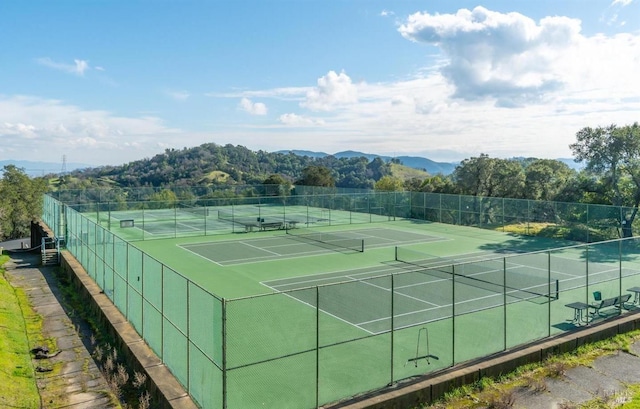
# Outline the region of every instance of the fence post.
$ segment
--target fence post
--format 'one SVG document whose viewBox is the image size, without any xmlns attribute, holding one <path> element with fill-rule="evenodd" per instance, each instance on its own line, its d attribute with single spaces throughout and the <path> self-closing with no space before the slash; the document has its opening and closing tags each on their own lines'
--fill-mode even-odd
<svg viewBox="0 0 640 409">
<path fill-rule="evenodd" d="M 507 349 L 507 308 L 507 282 L 506 284 L 507 276 L 507 265 L 506 256 L 503 259 L 503 350 Z"/>
<path fill-rule="evenodd" d="M 394 327 L 395 329 L 394 320 L 394 279 L 395 275 L 391 273 L 390 279 L 391 277 L 391 289 L 390 293 L 391 299 L 391 328 L 390 343 L 391 341 L 390 350 L 390 364 L 391 362 L 390 371 L 390 379 L 389 386 L 393 385 L 394 381 Z M 397 246 L 396 251 L 397 253 Z"/>
<path fill-rule="evenodd" d="M 222 298 L 221 302 L 222 304 L 222 405 L 223 409 L 227 408 L 228 399 L 227 382 L 227 332 L 226 328 L 227 324 L 227 319 L 226 298 Z"/>
<path fill-rule="evenodd" d="M 320 315 L 319 310 L 320 310 L 319 301 L 319 288 L 320 287 L 316 286 L 316 368 L 315 377 L 316 375 L 315 383 L 316 389 L 315 387 L 315 392 L 316 408 L 320 407 L 319 406 L 319 380 L 320 372 L 319 368 L 320 364 L 319 347 L 320 340 L 319 331 L 320 326 L 319 319 Z"/>
</svg>

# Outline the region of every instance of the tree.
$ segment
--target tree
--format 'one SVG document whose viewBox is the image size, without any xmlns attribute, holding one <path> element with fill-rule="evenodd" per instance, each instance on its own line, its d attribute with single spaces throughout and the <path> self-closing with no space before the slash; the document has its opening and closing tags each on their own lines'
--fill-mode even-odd
<svg viewBox="0 0 640 409">
<path fill-rule="evenodd" d="M 298 180 L 295 184 L 300 185 L 314 186 L 331 187 L 335 187 L 335 180 L 328 168 L 321 166 L 312 166 L 305 167 L 302 172 L 302 178 Z"/>
<path fill-rule="evenodd" d="M 286 179 L 281 175 L 277 174 L 272 174 L 263 181 L 263 188 L 261 193 L 266 196 L 286 196 L 290 194 L 291 188 L 291 182 Z"/>
<path fill-rule="evenodd" d="M 268 185 L 284 185 L 289 183 L 288 181 L 284 179 L 281 175 L 277 174 L 272 174 L 264 180 L 263 184 Z"/>
<path fill-rule="evenodd" d="M 149 199 L 149 207 L 157 209 L 171 208 L 175 206 L 178 200 L 177 195 L 171 190 L 167 189 L 163 189 L 158 192 L 152 194 Z"/>
<path fill-rule="evenodd" d="M 463 160 L 460 165 L 456 167 L 453 177 L 461 194 L 477 196 L 496 197 L 505 197 L 516 198 L 521 197 L 525 180 L 522 166 L 518 161 L 492 158 L 485 154 L 482 154 L 478 157 Z"/>
<path fill-rule="evenodd" d="M 452 194 L 456 192 L 456 188 L 452 181 L 450 177 L 446 177 L 440 174 L 439 174 L 425 178 L 420 190 L 424 192 L 435 193 L 439 193 Z"/>
<path fill-rule="evenodd" d="M 375 180 L 379 180 L 384 176 L 391 174 L 390 165 L 384 162 L 380 157 L 376 157 L 366 166 L 367 172 L 367 176 L 368 176 Z"/>
<path fill-rule="evenodd" d="M 576 143 L 570 145 L 576 160 L 580 162 L 586 162 L 586 169 L 599 175 L 610 192 L 611 204 L 618 206 L 624 206 L 633 208 L 630 214 L 625 214 L 620 222 L 622 227 L 623 237 L 632 237 L 632 231 L 631 226 L 637 214 L 640 203 L 640 126 L 637 122 L 632 125 L 619 127 L 614 124 L 604 127 L 593 128 L 585 127 L 576 133 Z"/>
<path fill-rule="evenodd" d="M 384 176 L 375 183 L 375 190 L 388 191 L 402 191 L 404 186 L 404 182 L 400 178 L 391 176 Z"/>
<path fill-rule="evenodd" d="M 525 182 L 524 197 L 529 199 L 538 200 L 551 201 L 556 200 L 556 196 L 563 190 L 575 174 L 566 164 L 558 160 L 542 159 L 536 159 L 526 164 L 525 171 Z"/>
<path fill-rule="evenodd" d="M 404 189 L 408 191 L 420 191 L 423 185 L 424 181 L 421 179 L 417 177 L 413 177 L 404 181 Z"/>
<path fill-rule="evenodd" d="M 0 181 L 0 236 L 3 240 L 27 237 L 30 235 L 30 223 L 40 218 L 42 211 L 43 195 L 46 190 L 46 183 L 44 179 L 40 178 L 31 179 L 25 174 L 24 169 L 20 169 L 13 165 L 6 165 L 4 169 L 3 177 Z"/>
</svg>

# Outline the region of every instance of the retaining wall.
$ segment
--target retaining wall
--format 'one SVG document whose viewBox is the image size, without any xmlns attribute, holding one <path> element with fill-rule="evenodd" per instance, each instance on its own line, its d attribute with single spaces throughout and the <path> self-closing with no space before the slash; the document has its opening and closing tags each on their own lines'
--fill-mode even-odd
<svg viewBox="0 0 640 409">
<path fill-rule="evenodd" d="M 89 313 L 94 318 L 101 329 L 105 330 L 114 342 L 131 370 L 147 374 L 147 389 L 149 393 L 161 409 L 197 409 L 197 406 L 185 390 L 153 351 L 138 334 L 122 313 L 118 310 L 87 273 L 77 260 L 68 251 L 61 251 L 61 268 Z M 37 224 L 34 228 L 32 224 L 32 236 L 49 237 L 54 236 L 45 224 Z"/>
</svg>

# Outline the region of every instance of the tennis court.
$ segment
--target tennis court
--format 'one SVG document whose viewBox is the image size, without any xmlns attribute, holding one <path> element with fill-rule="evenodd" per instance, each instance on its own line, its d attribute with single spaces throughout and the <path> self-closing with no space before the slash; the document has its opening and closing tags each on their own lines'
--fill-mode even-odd
<svg viewBox="0 0 640 409">
<path fill-rule="evenodd" d="M 389 214 L 375 214 L 310 206 L 249 206 L 126 210 L 87 216 L 67 208 L 69 246 L 95 280 L 181 381 L 204 407 L 244 407 L 310 408 L 380 387 L 575 329 L 578 325 L 568 304 L 589 303 L 595 290 L 607 298 L 640 285 L 640 246 L 630 240 L 581 245 L 561 240 L 518 236 L 494 230 L 390 217 L 405 205 L 399 202 Z M 629 309 L 640 309 L 637 300 Z"/>
<path fill-rule="evenodd" d="M 96 215 L 109 230 L 116 230 L 129 239 L 134 240 L 202 235 L 228 234 L 229 232 L 243 233 L 318 227 L 347 224 L 370 223 L 374 221 L 388 221 L 390 217 L 369 213 L 335 210 L 310 206 L 287 206 L 268 204 L 254 204 L 238 206 L 205 206 L 199 207 L 183 205 L 177 205 L 172 208 L 145 208 L 133 210 L 109 210 Z"/>
<path fill-rule="evenodd" d="M 416 232 L 404 232 L 386 228 L 376 228 L 356 229 L 348 231 L 326 231 L 295 228 L 284 231 L 279 234 L 263 237 L 248 235 L 240 239 L 220 241 L 184 244 L 178 244 L 178 246 L 192 253 L 209 260 L 221 266 L 227 266 L 296 257 L 305 257 L 333 252 L 356 253 L 375 248 L 390 247 L 403 244 L 424 243 L 446 239 Z"/>
<path fill-rule="evenodd" d="M 441 257 L 431 257 L 424 253 L 404 248 L 396 248 L 396 260 L 379 266 L 266 281 L 261 283 L 274 291 L 289 293 L 299 301 L 315 308 L 314 294 L 298 290 L 318 286 L 324 286 L 325 301 L 321 311 L 371 334 L 383 333 L 389 329 L 392 318 L 389 314 L 388 306 L 374 302 L 364 308 L 347 308 L 339 289 L 340 284 L 350 283 L 349 298 L 361 300 L 377 300 L 389 298 L 392 291 L 397 310 L 395 328 L 411 327 L 451 318 L 453 281 L 458 282 L 456 314 L 470 314 L 523 301 L 540 304 L 556 301 L 559 297 L 560 286 L 567 291 L 574 287 L 581 288 L 583 275 L 564 272 L 567 266 L 580 270 L 581 264 L 566 258 L 562 270 L 554 271 L 548 276 L 549 271 L 510 261 L 505 263 L 503 258 L 488 260 L 492 255 L 482 251 L 449 258 Z M 594 272 L 593 278 L 604 284 L 617 278 L 617 272 L 604 264 L 600 271 Z M 638 270 L 627 269 L 624 274 L 629 276 L 640 274 Z M 331 296 L 334 300 L 328 300 L 326 294 L 332 293 L 332 286 L 338 289 Z M 395 275 L 394 287 L 388 279 L 389 274 Z"/>
</svg>

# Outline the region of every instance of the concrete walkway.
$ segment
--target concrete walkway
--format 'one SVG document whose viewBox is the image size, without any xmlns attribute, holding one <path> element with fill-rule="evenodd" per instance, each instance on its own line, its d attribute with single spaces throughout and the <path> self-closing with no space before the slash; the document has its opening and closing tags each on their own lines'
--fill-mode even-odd
<svg viewBox="0 0 640 409">
<path fill-rule="evenodd" d="M 91 331 L 87 324 L 72 312 L 65 310 L 62 296 L 53 273 L 54 267 L 41 267 L 39 253 L 27 253 L 16 250 L 9 253 L 10 259 L 4 266 L 7 272 L 7 276 L 14 287 L 21 287 L 27 294 L 34 310 L 43 317 L 43 335 L 54 339 L 58 347 L 49 353 L 61 352 L 50 359 L 34 360 L 34 367 L 55 368 L 53 372 L 37 372 L 37 382 L 43 407 L 49 409 L 66 408 L 64 409 L 115 408 L 120 406 L 112 402 L 107 382 L 91 356 Z M 31 349 L 37 345 L 30 345 Z"/>
<path fill-rule="evenodd" d="M 523 389 L 516 391 L 514 395 L 514 408 L 539 409 L 566 408 L 574 408 L 579 404 L 599 398 L 604 402 L 612 402 L 616 401 L 615 395 L 625 391 L 628 385 L 640 383 L 640 342 L 635 342 L 631 348 L 632 354 L 620 351 L 613 354 L 597 358 L 590 367 L 580 366 L 567 370 L 564 375 L 557 378 L 547 378 L 545 382 L 546 390 L 538 391 Z M 616 398 L 618 403 L 623 403 L 625 397 L 623 393 L 621 397 Z"/>
</svg>

